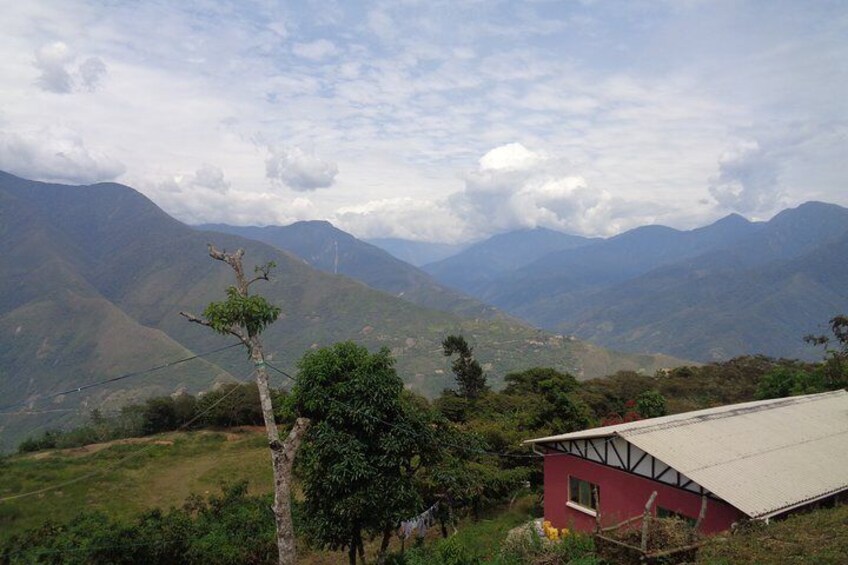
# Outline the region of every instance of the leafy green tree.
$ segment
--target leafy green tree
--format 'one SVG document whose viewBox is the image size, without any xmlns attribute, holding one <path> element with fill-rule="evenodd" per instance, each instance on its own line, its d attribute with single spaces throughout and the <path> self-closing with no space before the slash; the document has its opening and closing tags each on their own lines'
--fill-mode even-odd
<svg viewBox="0 0 848 565">
<path fill-rule="evenodd" d="M 485 375 L 479 363 L 473 356 L 473 349 L 461 335 L 450 335 L 442 341 L 443 353 L 448 358 L 456 353 L 457 357 L 452 363 L 452 369 L 459 387 L 459 395 L 468 399 L 472 400 L 477 398 L 488 390 Z"/>
<path fill-rule="evenodd" d="M 809 335 L 804 338 L 810 344 L 823 346 L 825 350 L 825 361 L 822 370 L 822 376 L 824 380 L 824 386 L 826 390 L 834 390 L 848 386 L 848 315 L 837 315 L 829 321 L 831 331 L 833 338 L 823 335 Z M 835 347 L 831 346 L 835 343 Z"/>
<path fill-rule="evenodd" d="M 824 373 L 822 369 L 818 368 L 812 371 L 806 371 L 800 368 L 792 367 L 778 367 L 765 375 L 759 384 L 756 393 L 756 398 L 761 399 L 781 398 L 791 396 L 824 392 L 827 388 L 824 381 Z"/>
<path fill-rule="evenodd" d="M 506 386 L 502 394 L 524 399 L 520 411 L 523 416 L 524 428 L 530 431 L 550 431 L 554 433 L 564 433 L 584 429 L 592 423 L 592 411 L 576 393 L 580 388 L 580 384 L 574 376 L 551 368 L 535 367 L 524 371 L 507 374 L 505 378 Z"/>
<path fill-rule="evenodd" d="M 306 353 L 300 361 L 297 382 L 292 392 L 295 410 L 313 422 L 298 459 L 305 497 L 304 513 L 307 531 L 317 546 L 336 550 L 347 548 L 350 564 L 356 563 L 357 555 L 364 561 L 364 539 L 368 536 L 383 535 L 383 552 L 397 523 L 422 509 L 423 502 L 414 482 L 415 474 L 439 449 L 428 412 L 406 395 L 388 348 L 372 354 L 365 348 L 349 341 Z"/>
<path fill-rule="evenodd" d="M 643 392 L 636 397 L 636 409 L 640 416 L 644 418 L 651 418 L 663 416 L 667 414 L 666 399 L 659 391 L 653 389 Z"/>
</svg>

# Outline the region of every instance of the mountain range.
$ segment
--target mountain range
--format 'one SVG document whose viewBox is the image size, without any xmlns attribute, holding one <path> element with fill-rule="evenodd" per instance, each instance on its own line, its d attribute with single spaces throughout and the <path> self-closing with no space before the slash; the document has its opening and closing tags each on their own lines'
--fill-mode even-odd
<svg viewBox="0 0 848 565">
<path fill-rule="evenodd" d="M 363 241 L 380 248 L 405 262 L 418 267 L 450 257 L 460 252 L 468 246 L 467 244 L 455 244 L 415 241 L 398 238 L 371 238 Z"/>
<path fill-rule="evenodd" d="M 420 306 L 459 314 L 464 316 L 489 318 L 500 315 L 496 309 L 436 281 L 433 277 L 376 246 L 360 240 L 325 221 L 300 221 L 287 226 L 235 226 L 224 224 L 208 224 L 197 226 L 198 229 L 227 233 L 262 242 L 297 255 L 312 267 L 328 273 L 344 275 L 362 282 L 371 287 L 391 294 Z"/>
<path fill-rule="evenodd" d="M 457 256 L 422 267 L 434 277 L 537 326 L 628 351 L 658 351 L 703 362 L 727 359 L 744 353 L 815 359 L 822 355 L 801 340 L 807 333 L 822 333 L 831 316 L 848 311 L 848 275 L 845 268 L 848 209 L 832 204 L 809 202 L 781 212 L 767 222 L 751 222 L 734 213 L 706 227 L 685 231 L 662 226 L 643 226 L 610 238 L 583 242 L 572 247 L 541 254 L 527 263 L 495 272 L 469 270 L 459 282 L 444 266 L 462 257 L 470 265 L 496 254 L 502 245 L 508 256 L 513 245 L 527 237 L 525 232 L 504 234 L 470 247 Z"/>
<path fill-rule="evenodd" d="M 586 378 L 624 369 L 651 371 L 682 362 L 663 355 L 621 354 L 556 334 L 543 332 L 507 316 L 469 317 L 461 313 L 474 301 L 452 292 L 459 313 L 423 307 L 401 297 L 377 290 L 349 277 L 320 271 L 292 253 L 259 241 L 225 233 L 194 229 L 170 217 L 139 192 L 112 182 L 87 186 L 69 186 L 30 181 L 0 172 L 0 232 L 4 246 L 0 259 L 0 442 L 0 450 L 12 447 L 24 436 L 46 426 L 62 424 L 94 407 L 111 407 L 152 394 L 205 390 L 217 382 L 250 376 L 245 353 L 237 348 L 74 394 L 38 401 L 38 397 L 220 348 L 230 340 L 180 318 L 179 310 L 201 312 L 210 301 L 221 299 L 232 280 L 228 267 L 207 257 L 208 241 L 224 249 L 246 249 L 246 266 L 273 261 L 278 265 L 270 282 L 256 289 L 282 308 L 283 316 L 263 334 L 270 361 L 291 373 L 306 350 L 349 338 L 372 348 L 389 347 L 408 386 L 431 395 L 452 384 L 448 360 L 441 355 L 440 341 L 450 333 L 463 333 L 476 348 L 475 353 L 488 372 L 491 384 L 497 388 L 507 372 L 536 365 L 551 366 Z M 407 276 L 441 288 L 407 264 L 394 266 Z"/>
</svg>

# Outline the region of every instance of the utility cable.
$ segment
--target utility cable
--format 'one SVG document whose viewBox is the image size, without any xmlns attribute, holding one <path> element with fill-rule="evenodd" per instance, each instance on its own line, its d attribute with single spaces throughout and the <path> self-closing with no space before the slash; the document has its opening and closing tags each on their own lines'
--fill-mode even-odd
<svg viewBox="0 0 848 565">
<path fill-rule="evenodd" d="M 44 395 L 40 395 L 25 401 L 0 407 L 0 415 L 5 414 L 14 414 L 18 412 L 7 412 L 10 408 L 14 408 L 20 406 L 26 406 L 32 403 L 64 395 L 81 392 L 85 390 L 112 383 L 133 377 L 145 375 L 213 354 L 242 345 L 241 343 L 235 343 L 209 351 L 158 365 L 144 370 L 131 372 L 118 376 L 73 388 L 63 391 Z"/>
<path fill-rule="evenodd" d="M 127 461 L 143 454 L 157 446 L 155 443 L 151 443 L 143 448 L 124 457 L 113 463 L 102 468 L 80 476 L 70 480 L 39 489 L 0 498 L 0 503 L 11 500 L 32 496 L 74 484 L 112 470 Z M 237 386 L 233 388 L 201 412 L 197 414 L 174 431 L 180 431 L 186 429 L 208 413 L 227 398 L 238 390 Z M 255 369 L 243 379 L 238 380 L 239 384 L 244 384 L 255 373 Z"/>
</svg>

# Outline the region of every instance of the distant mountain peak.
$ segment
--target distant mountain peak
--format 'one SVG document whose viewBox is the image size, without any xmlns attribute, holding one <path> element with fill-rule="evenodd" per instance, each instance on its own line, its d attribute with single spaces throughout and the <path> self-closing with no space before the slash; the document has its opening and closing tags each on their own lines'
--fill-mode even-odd
<svg viewBox="0 0 848 565">
<path fill-rule="evenodd" d="M 734 212 L 727 215 L 714 222 L 711 225 L 715 226 L 720 225 L 738 225 L 749 224 L 752 222 L 740 214 Z"/>
<path fill-rule="evenodd" d="M 330 222 L 326 220 L 301 220 L 293 223 L 288 227 L 297 226 L 304 226 L 323 227 L 328 228 L 339 229 Z"/>
</svg>

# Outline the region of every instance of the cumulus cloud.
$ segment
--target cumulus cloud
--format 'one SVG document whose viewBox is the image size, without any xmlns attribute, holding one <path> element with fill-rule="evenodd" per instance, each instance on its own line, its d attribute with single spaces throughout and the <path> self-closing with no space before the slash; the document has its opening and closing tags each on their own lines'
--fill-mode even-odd
<svg viewBox="0 0 848 565">
<path fill-rule="evenodd" d="M 493 149 L 484 155 L 479 161 L 479 169 L 483 171 L 496 170 L 494 171 L 525 170 L 530 169 L 538 165 L 545 160 L 545 155 L 531 151 L 519 143 L 511 143 Z"/>
<path fill-rule="evenodd" d="M 319 61 L 337 54 L 338 50 L 334 43 L 325 39 L 320 39 L 315 41 L 304 43 L 295 43 L 292 48 L 293 53 L 298 56 L 313 61 Z"/>
<path fill-rule="evenodd" d="M 88 148 L 79 134 L 64 128 L 52 127 L 29 133 L 21 133 L 0 131 L 0 168 L 28 178 L 84 184 L 112 180 L 125 172 L 125 167 L 121 162 L 105 153 Z"/>
<path fill-rule="evenodd" d="M 491 150 L 480 159 L 478 168 L 466 175 L 464 190 L 449 197 L 451 205 L 481 235 L 524 228 L 546 227 L 575 233 L 602 234 L 615 231 L 613 198 L 606 190 L 590 187 L 586 179 L 569 171 L 567 163 L 540 152 L 533 151 L 518 143 L 512 143 Z"/>
<path fill-rule="evenodd" d="M 307 153 L 298 147 L 269 147 L 269 155 L 266 160 L 266 176 L 274 182 L 279 182 L 297 191 L 309 191 L 321 188 L 327 188 L 333 184 L 338 173 L 338 166 L 334 163 L 322 159 L 313 154 Z"/>
<path fill-rule="evenodd" d="M 101 83 L 103 78 L 107 73 L 107 66 L 99 57 L 89 57 L 74 68 L 77 58 L 70 48 L 63 42 L 57 41 L 45 45 L 36 51 L 34 65 L 41 73 L 35 82 L 45 91 L 62 94 L 66 94 L 76 90 L 94 91 Z"/>
<path fill-rule="evenodd" d="M 718 163 L 719 171 L 717 175 L 710 179 L 709 192 L 722 208 L 730 209 L 742 213 L 753 213 L 770 210 L 778 204 L 782 195 L 778 182 L 779 174 L 778 158 L 755 141 L 746 140 L 738 143 L 720 156 Z"/>
<path fill-rule="evenodd" d="M 72 78 L 66 67 L 72 61 L 74 57 L 67 45 L 62 42 L 54 42 L 45 45 L 36 51 L 34 64 L 41 73 L 37 80 L 37 84 L 47 91 L 58 93 L 67 93 L 71 91 L 73 84 Z"/>
<path fill-rule="evenodd" d="M 230 183 L 226 181 L 222 170 L 218 167 L 208 164 L 203 164 L 195 173 L 191 181 L 194 186 L 202 187 L 217 192 L 223 193 L 228 191 L 230 187 Z"/>
<path fill-rule="evenodd" d="M 205 165 L 193 173 L 143 181 L 144 190 L 155 202 L 177 218 L 190 224 L 211 223 L 221 222 L 236 225 L 286 225 L 296 221 L 315 218 L 315 204 L 305 197 L 296 197 L 290 201 L 270 192 L 232 189 L 229 182 L 223 180 L 223 174 L 217 167 Z"/>
<path fill-rule="evenodd" d="M 230 183 L 225 179 L 225 175 L 221 168 L 208 164 L 204 164 L 193 173 L 174 175 L 159 182 L 157 188 L 172 193 L 190 193 L 200 197 L 207 197 L 209 192 L 225 195 L 230 190 Z"/>
<path fill-rule="evenodd" d="M 455 216 L 446 203 L 406 197 L 398 197 L 371 201 L 361 205 L 340 208 L 330 220 L 342 229 L 354 233 L 363 238 L 376 237 L 394 237 L 415 240 L 447 242 L 461 240 L 466 234 L 465 224 Z"/>
</svg>

